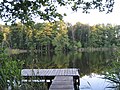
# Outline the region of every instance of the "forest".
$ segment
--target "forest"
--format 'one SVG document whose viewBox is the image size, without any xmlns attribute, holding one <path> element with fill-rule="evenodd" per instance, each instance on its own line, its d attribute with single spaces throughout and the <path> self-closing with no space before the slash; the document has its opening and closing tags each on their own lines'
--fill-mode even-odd
<svg viewBox="0 0 120 90">
<path fill-rule="evenodd" d="M 12 49 L 31 50 L 39 50 L 43 51 L 45 50 L 49 51 L 60 50 L 64 51 L 73 50 L 77 50 L 80 48 L 87 48 L 91 47 L 98 48 L 110 48 L 119 47 L 120 45 L 120 25 L 116 25 L 108 24 L 107 25 L 103 24 L 99 24 L 91 26 L 87 24 L 83 24 L 79 22 L 78 21 L 75 25 L 69 24 L 71 23 L 66 23 L 63 21 L 56 21 L 55 23 L 51 22 L 37 23 L 30 26 L 27 26 L 23 24 L 19 23 L 14 24 L 10 25 L 0 25 L 0 32 L 1 46 L 6 48 L 7 47 L 11 48 Z"/>
<path fill-rule="evenodd" d="M 83 13 L 88 13 L 92 10 L 97 10 L 100 12 L 112 13 L 115 1 L 116 0 L 93 0 L 89 1 L 83 0 L 2 0 L 0 3 L 0 20 L 6 23 L 4 25 L 0 24 L 0 90 L 32 90 L 35 88 L 34 90 L 46 90 L 40 87 L 45 85 L 40 83 L 35 87 L 31 81 L 31 84 L 27 83 L 22 83 L 23 78 L 21 75 L 21 70 L 24 68 L 76 68 L 80 68 L 82 72 L 80 73 L 82 77 L 84 74 L 96 73 L 101 74 L 103 71 L 102 75 L 105 75 L 105 79 L 108 79 L 112 81 L 120 88 L 120 60 L 120 52 L 118 48 L 115 53 L 113 50 L 105 52 L 77 52 L 72 52 L 68 54 L 64 53 L 65 52 L 61 53 L 61 51 L 78 51 L 82 48 L 104 48 L 102 49 L 108 48 L 108 49 L 120 47 L 120 25 L 104 24 L 98 24 L 91 26 L 89 24 L 85 24 L 78 22 L 74 25 L 63 21 L 63 17 L 66 16 L 66 11 L 62 14 L 58 11 L 58 7 L 67 7 L 73 11 L 77 11 L 81 9 Z M 23 51 L 35 50 L 36 51 L 56 51 L 51 53 L 45 53 L 49 56 L 45 56 L 43 52 L 37 55 L 36 52 L 24 53 L 22 52 L 23 56 L 18 56 L 22 53 L 16 54 L 9 54 L 5 52 L 8 47 L 11 51 L 17 49 Z M 36 17 L 46 22 L 41 23 L 37 23 L 34 19 Z M 21 22 L 16 23 L 18 19 Z M 27 53 L 27 58 L 26 56 Z M 88 83 L 90 86 L 89 82 Z"/>
</svg>

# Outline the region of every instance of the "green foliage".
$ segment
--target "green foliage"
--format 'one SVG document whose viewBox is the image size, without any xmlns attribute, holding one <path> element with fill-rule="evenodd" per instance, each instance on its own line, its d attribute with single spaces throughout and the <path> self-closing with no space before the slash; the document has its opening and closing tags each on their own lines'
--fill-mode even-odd
<svg viewBox="0 0 120 90">
<path fill-rule="evenodd" d="M 80 41 L 78 42 L 77 43 L 77 48 L 81 48 L 82 46 Z"/>
<path fill-rule="evenodd" d="M 3 52 L 0 53 L 0 67 L 1 65 L 0 70 L 0 88 L 1 90 L 6 89 L 9 87 L 11 87 L 13 89 L 18 86 L 20 85 L 21 78 L 21 74 L 22 64 L 24 64 L 20 61 L 13 60 L 8 56 L 4 54 L 4 49 Z"/>
<path fill-rule="evenodd" d="M 92 26 L 86 25 L 88 24 L 77 23 L 73 26 L 69 24 L 67 24 L 63 21 L 57 21 L 53 23 L 38 23 L 31 26 L 35 26 L 33 27 L 27 27 L 24 25 L 20 23 L 15 24 L 10 26 L 4 26 L 4 28 L 2 32 L 4 37 L 3 38 L 3 42 L 0 44 L 4 47 L 7 47 L 15 49 L 23 49 L 31 50 L 29 49 L 36 50 L 48 50 L 46 51 L 55 50 L 78 50 L 76 49 L 83 47 L 81 48 L 93 47 L 97 48 L 101 47 L 110 48 L 115 48 L 120 46 L 120 33 L 119 35 L 120 30 L 120 26 L 118 25 L 112 26 L 114 25 L 109 24 L 107 25 L 101 24 Z"/>
<path fill-rule="evenodd" d="M 46 84 L 44 83 L 32 83 L 32 85 L 29 83 L 24 83 L 23 86 L 22 84 L 20 88 L 16 88 L 15 90 L 48 90 Z"/>
<path fill-rule="evenodd" d="M 104 78 L 109 80 L 115 83 L 116 83 L 117 87 L 120 87 L 120 61 L 119 52 L 116 52 L 117 58 L 118 56 L 117 60 L 112 61 L 109 65 L 108 67 L 110 68 L 106 70 L 108 71 L 105 71 L 104 75 L 106 76 Z"/>
<path fill-rule="evenodd" d="M 82 47 L 80 40 L 79 42 L 75 41 L 70 41 L 70 43 L 68 47 L 70 50 L 77 50 Z"/>
<path fill-rule="evenodd" d="M 66 54 L 61 51 L 57 51 L 56 53 L 55 51 L 55 55 L 52 60 L 53 60 L 54 63 L 54 67 L 55 65 L 56 67 L 53 68 L 67 68 L 69 65 L 69 60 L 70 60 L 69 56 L 70 58 L 69 54 Z"/>
<path fill-rule="evenodd" d="M 69 42 L 73 42 L 71 44 L 75 42 L 75 43 L 80 41 L 83 48 L 84 47 L 107 47 L 107 48 L 111 47 L 115 47 L 115 46 L 119 47 L 120 41 L 119 37 L 120 37 L 119 31 L 120 29 L 119 25 L 112 26 L 114 25 L 108 24 L 106 25 L 102 24 L 91 26 L 79 23 L 76 23 L 74 26 L 68 25 L 68 36 L 71 41 Z"/>
<path fill-rule="evenodd" d="M 114 4 L 114 0 L 106 0 L 106 2 L 103 2 L 103 0 L 96 0 L 90 1 L 80 0 L 74 1 L 76 0 L 67 0 L 69 1 L 61 0 L 33 0 L 35 1 L 27 0 L 9 0 L 11 1 L 7 0 L 4 0 L 0 2 L 0 16 L 3 20 L 7 22 L 11 21 L 12 23 L 16 21 L 18 19 L 20 19 L 22 23 L 32 24 L 34 20 L 33 16 L 34 17 L 39 17 L 40 19 L 52 21 L 59 18 L 60 19 L 62 19 L 63 16 L 67 14 L 60 14 L 57 9 L 58 9 L 58 7 L 66 6 L 70 7 L 73 11 L 77 11 L 80 7 L 80 10 L 82 7 L 83 11 L 83 12 L 88 13 L 89 11 L 89 10 L 93 9 L 97 9 L 101 12 L 102 11 L 106 11 L 107 13 L 112 12 Z"/>
<path fill-rule="evenodd" d="M 0 44 L 2 42 L 4 38 L 2 30 L 2 25 L 0 25 Z"/>
<path fill-rule="evenodd" d="M 89 40 L 90 26 L 85 24 L 77 23 L 73 26 L 73 27 L 75 31 L 74 32 L 75 35 L 74 36 L 76 41 L 79 42 L 80 41 L 83 47 L 88 47 Z"/>
<path fill-rule="evenodd" d="M 117 84 L 115 85 L 118 87 L 120 87 L 120 63 L 119 65 L 120 62 L 113 62 L 111 67 L 104 75 L 106 76 L 104 78 L 109 80 Z M 112 68 L 113 67 L 115 68 Z"/>
<path fill-rule="evenodd" d="M 2 42 L 4 37 L 3 36 L 3 32 L 0 31 L 0 44 Z"/>
</svg>

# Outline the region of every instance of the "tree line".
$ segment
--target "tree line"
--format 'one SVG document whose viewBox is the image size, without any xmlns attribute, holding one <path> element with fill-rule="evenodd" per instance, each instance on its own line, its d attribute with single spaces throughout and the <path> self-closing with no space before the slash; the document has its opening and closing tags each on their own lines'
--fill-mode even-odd
<svg viewBox="0 0 120 90">
<path fill-rule="evenodd" d="M 108 47 L 106 48 L 113 47 L 119 47 L 120 45 L 120 25 L 113 25 L 109 24 L 105 25 L 103 24 L 99 24 L 91 26 L 87 24 L 83 24 L 79 22 L 74 25 L 70 24 L 71 23 L 66 23 L 63 21 L 57 21 L 55 22 L 37 23 L 30 26 L 27 26 L 23 24 L 19 23 L 14 24 L 10 25 L 0 25 L 0 36 L 1 46 L 4 47 L 8 47 L 14 49 L 18 49 L 31 50 L 29 49 L 38 50 L 49 50 L 47 51 L 54 50 L 64 50 L 62 51 L 71 50 L 77 50 L 77 49 L 82 47 L 83 48 L 93 47 L 97 48 L 102 47 Z"/>
</svg>

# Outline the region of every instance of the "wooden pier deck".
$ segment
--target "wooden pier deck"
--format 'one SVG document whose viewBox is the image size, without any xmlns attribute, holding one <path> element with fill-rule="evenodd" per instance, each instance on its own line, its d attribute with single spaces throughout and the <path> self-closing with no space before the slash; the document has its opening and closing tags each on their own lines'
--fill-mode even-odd
<svg viewBox="0 0 120 90">
<path fill-rule="evenodd" d="M 73 77 L 71 76 L 56 76 L 53 81 L 51 85 L 50 86 L 49 90 L 74 90 L 74 88 Z"/>
<path fill-rule="evenodd" d="M 50 85 L 49 90 L 73 90 L 75 89 L 73 88 L 78 86 L 78 88 L 80 84 L 79 75 L 78 69 L 74 68 L 69 68 L 67 69 L 24 69 L 21 71 L 21 75 L 26 78 L 33 77 L 37 77 L 41 78 L 42 76 L 42 80 L 44 77 L 45 82 L 48 80 L 50 80 Z"/>
</svg>

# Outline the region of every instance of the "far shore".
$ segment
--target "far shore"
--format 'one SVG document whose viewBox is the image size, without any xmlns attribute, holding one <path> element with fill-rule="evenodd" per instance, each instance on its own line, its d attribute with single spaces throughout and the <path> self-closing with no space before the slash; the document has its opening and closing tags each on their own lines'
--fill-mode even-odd
<svg viewBox="0 0 120 90">
<path fill-rule="evenodd" d="M 115 48 L 108 48 L 104 47 L 98 48 L 90 47 L 86 47 L 88 48 L 80 48 L 74 51 L 83 52 L 87 52 L 100 51 L 106 51 L 111 50 L 115 51 L 119 49 L 117 47 Z M 17 54 L 29 52 L 44 52 L 44 50 L 29 50 L 15 49 L 7 48 L 5 51 L 5 53 L 10 54 Z M 52 51 L 54 51 L 53 49 Z M 48 52 L 48 51 L 47 50 L 47 52 Z"/>
<path fill-rule="evenodd" d="M 15 49 L 7 48 L 6 50 L 5 48 L 5 53 L 10 54 L 16 54 L 23 53 L 27 52 L 27 50 Z"/>
</svg>

